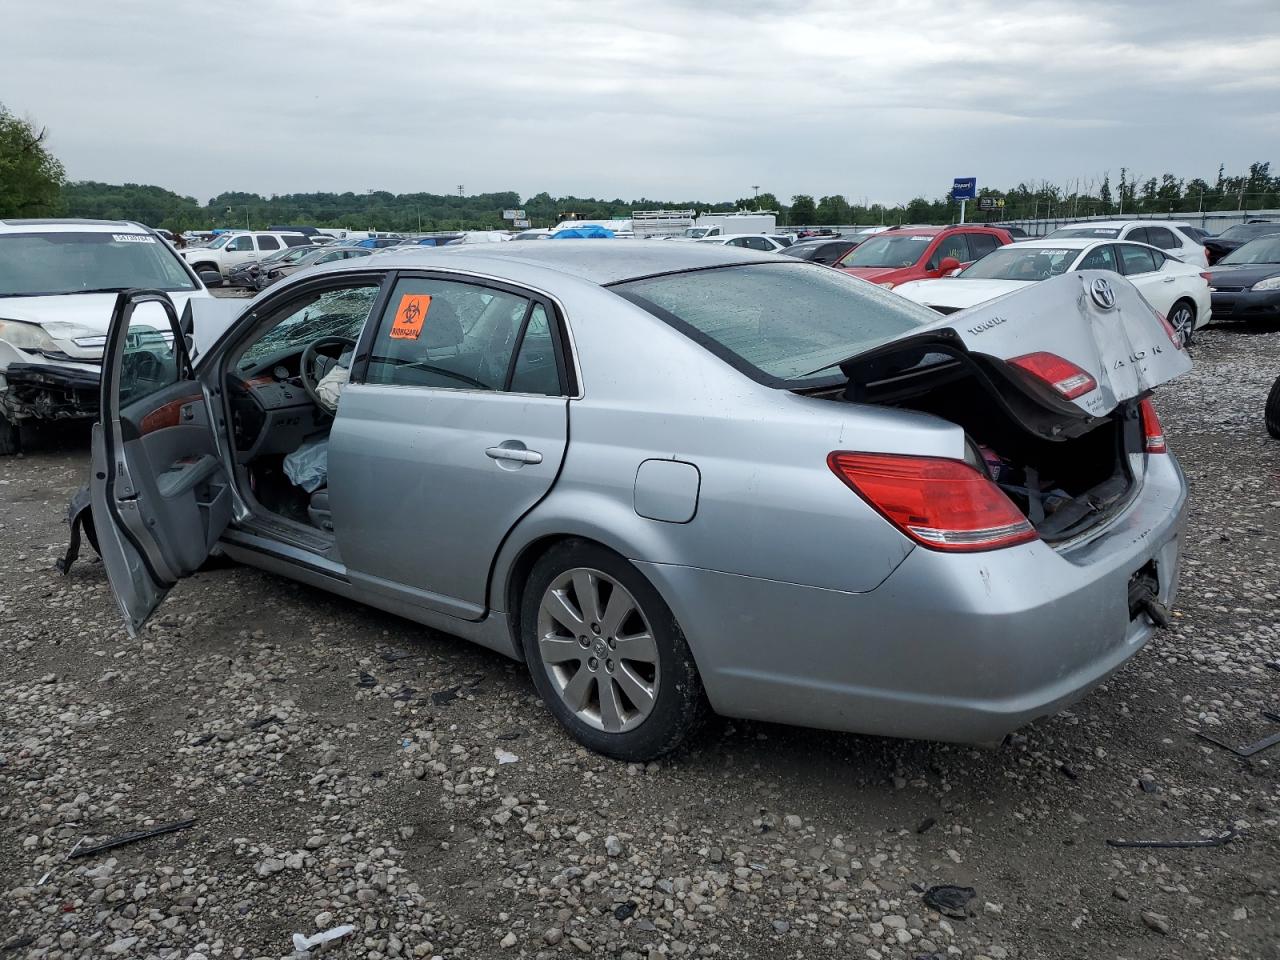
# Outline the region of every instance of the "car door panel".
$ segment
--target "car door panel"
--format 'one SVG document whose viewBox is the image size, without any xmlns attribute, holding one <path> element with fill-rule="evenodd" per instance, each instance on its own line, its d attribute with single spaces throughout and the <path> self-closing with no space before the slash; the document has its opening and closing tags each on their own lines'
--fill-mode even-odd
<svg viewBox="0 0 1280 960">
<path fill-rule="evenodd" d="M 504 538 L 519 519 L 551 490 L 564 456 L 568 437 L 568 385 L 574 381 L 565 358 L 561 322 L 552 305 L 531 292 L 477 278 L 406 271 L 393 278 L 386 303 L 371 320 L 362 341 L 329 438 L 329 496 L 336 539 L 352 582 L 385 596 L 391 594 L 427 609 L 474 621 L 484 616 L 490 566 Z"/>
<path fill-rule="evenodd" d="M 196 571 L 233 516 L 230 479 L 217 448 L 202 385 L 192 377 L 175 310 L 166 295 L 157 291 L 126 291 L 118 296 L 104 352 L 100 419 L 92 432 L 90 498 L 98 545 L 110 583 L 130 633 L 134 635 L 178 580 Z M 134 322 L 136 306 L 149 303 L 162 305 L 170 329 Z"/>
<path fill-rule="evenodd" d="M 558 473 L 567 445 L 568 400 L 560 397 L 354 383 L 347 386 L 330 436 L 329 487 L 335 532 L 350 580 L 378 593 L 403 592 L 430 609 L 473 621 L 484 615 L 489 569 L 502 541 L 518 520 L 548 493 Z"/>
<path fill-rule="evenodd" d="M 1167 313 L 1175 298 L 1170 288 L 1177 285 L 1164 282 L 1171 277 L 1155 269 L 1148 269 L 1152 265 L 1143 261 L 1141 266 L 1135 266 L 1137 259 L 1132 244 L 1116 244 L 1120 254 L 1120 261 L 1126 278 L 1132 282 L 1154 308 L 1163 314 Z M 1141 247 L 1141 253 L 1147 257 L 1154 255 L 1146 247 Z M 1165 262 L 1162 254 L 1154 253 L 1161 261 Z"/>
</svg>

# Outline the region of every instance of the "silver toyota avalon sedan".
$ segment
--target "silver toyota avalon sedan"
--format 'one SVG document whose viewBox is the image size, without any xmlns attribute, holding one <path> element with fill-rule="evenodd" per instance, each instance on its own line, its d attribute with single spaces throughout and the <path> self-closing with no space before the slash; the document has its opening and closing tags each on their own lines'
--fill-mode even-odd
<svg viewBox="0 0 1280 960">
<path fill-rule="evenodd" d="M 636 241 L 568 242 L 395 250 L 297 273 L 227 318 L 227 303 L 195 304 L 180 318 L 163 292 L 121 293 L 104 353 L 102 418 L 94 433 L 90 487 L 72 504 L 73 542 L 88 524 L 130 631 L 137 631 L 173 585 L 218 553 L 469 639 L 527 663 L 537 691 L 577 741 L 612 757 L 645 760 L 675 748 L 704 712 L 898 737 L 987 742 L 1078 699 L 1131 656 L 1165 622 L 1175 589 L 1187 489 L 1150 400 L 1152 389 L 1191 367 L 1174 331 L 1121 276 L 1092 270 L 1068 274 L 947 318 L 827 267 L 731 247 Z"/>
</svg>

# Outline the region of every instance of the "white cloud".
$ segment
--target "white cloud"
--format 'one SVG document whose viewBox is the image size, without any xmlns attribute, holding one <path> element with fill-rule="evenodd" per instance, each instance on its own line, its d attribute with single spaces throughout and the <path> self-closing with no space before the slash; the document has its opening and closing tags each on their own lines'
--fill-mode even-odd
<svg viewBox="0 0 1280 960">
<path fill-rule="evenodd" d="M 1086 177 L 1124 165 L 1194 177 L 1272 157 L 1275 128 L 1246 122 L 1271 110 L 1280 80 L 1280 7 L 1272 0 L 1172 0 L 1162 3 L 881 0 L 874 4 L 815 0 L 756 6 L 708 0 L 525 0 L 519 3 L 469 4 L 415 0 L 224 0 L 214 8 L 152 0 L 34 4 L 7 0 L 0 87 L 11 109 L 32 114 L 51 127 L 52 143 L 74 178 L 156 183 L 204 198 L 228 188 L 278 193 L 311 190 L 491 190 L 673 199 L 738 197 L 756 182 L 784 197 L 799 192 L 901 201 L 916 193 L 941 194 L 952 176 L 973 173 L 996 187 L 1023 180 Z"/>
</svg>

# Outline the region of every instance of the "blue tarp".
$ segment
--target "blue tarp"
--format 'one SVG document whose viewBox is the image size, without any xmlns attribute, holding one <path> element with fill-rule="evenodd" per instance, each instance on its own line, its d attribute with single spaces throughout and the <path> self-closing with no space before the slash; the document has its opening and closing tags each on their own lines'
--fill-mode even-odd
<svg viewBox="0 0 1280 960">
<path fill-rule="evenodd" d="M 550 239 L 579 239 L 612 238 L 616 235 L 611 231 L 597 225 L 587 225 L 582 227 L 568 228 L 558 231 L 550 235 Z"/>
</svg>

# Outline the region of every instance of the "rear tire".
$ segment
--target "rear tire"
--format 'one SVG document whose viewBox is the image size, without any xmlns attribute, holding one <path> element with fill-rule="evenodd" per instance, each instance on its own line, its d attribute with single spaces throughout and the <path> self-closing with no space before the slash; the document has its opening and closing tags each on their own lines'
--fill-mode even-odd
<svg viewBox="0 0 1280 960">
<path fill-rule="evenodd" d="M 628 560 L 596 544 L 570 539 L 553 547 L 532 567 L 520 601 L 521 641 L 534 685 L 552 713 L 578 742 L 595 751 L 620 760 L 637 762 L 655 759 L 675 749 L 696 726 L 708 707 L 694 660 L 676 620 L 658 592 Z"/>
<path fill-rule="evenodd" d="M 1184 346 L 1190 346 L 1194 343 L 1195 333 L 1196 313 L 1194 305 L 1186 300 L 1179 300 L 1171 307 L 1168 319 L 1169 324 L 1179 333 Z"/>
<path fill-rule="evenodd" d="M 1271 438 L 1280 439 L 1280 378 L 1277 378 L 1270 389 L 1264 410 L 1266 428 Z"/>
</svg>

